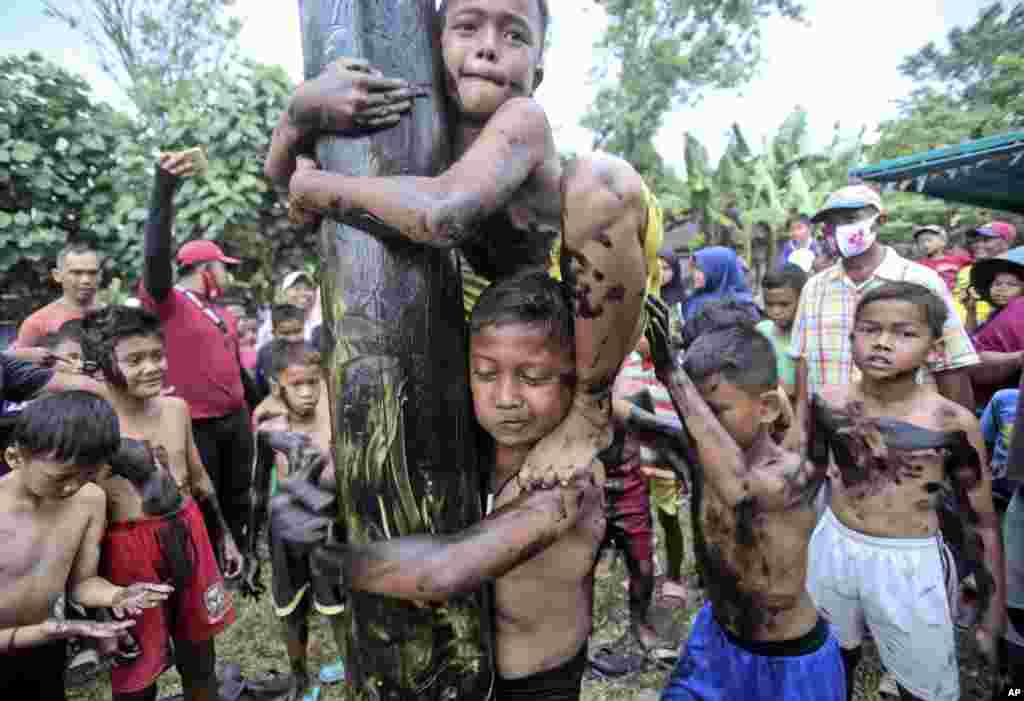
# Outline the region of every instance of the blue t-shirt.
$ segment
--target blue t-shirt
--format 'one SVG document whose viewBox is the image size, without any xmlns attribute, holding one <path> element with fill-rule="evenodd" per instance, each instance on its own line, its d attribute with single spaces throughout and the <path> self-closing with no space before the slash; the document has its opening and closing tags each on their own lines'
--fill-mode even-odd
<svg viewBox="0 0 1024 701">
<path fill-rule="evenodd" d="M 52 379 L 53 373 L 52 369 L 41 368 L 29 362 L 18 360 L 6 354 L 0 353 L 0 400 L 5 404 L 15 404 L 24 402 L 30 399 Z"/>
<path fill-rule="evenodd" d="M 1015 422 L 1019 391 L 1018 389 L 1004 389 L 995 393 L 986 408 L 981 419 L 981 427 L 983 436 L 992 456 L 990 461 L 993 479 L 1004 478 L 1007 472 L 1009 450 Z"/>
</svg>

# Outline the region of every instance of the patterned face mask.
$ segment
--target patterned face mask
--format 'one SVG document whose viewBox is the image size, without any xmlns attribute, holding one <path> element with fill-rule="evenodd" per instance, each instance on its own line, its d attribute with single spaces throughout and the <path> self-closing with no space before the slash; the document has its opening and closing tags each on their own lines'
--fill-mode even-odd
<svg viewBox="0 0 1024 701">
<path fill-rule="evenodd" d="M 827 238 L 831 240 L 842 257 L 847 258 L 858 256 L 864 253 L 874 244 L 877 235 L 873 226 L 878 218 L 877 214 L 867 219 L 850 224 L 832 227 L 826 227 L 825 232 Z"/>
</svg>

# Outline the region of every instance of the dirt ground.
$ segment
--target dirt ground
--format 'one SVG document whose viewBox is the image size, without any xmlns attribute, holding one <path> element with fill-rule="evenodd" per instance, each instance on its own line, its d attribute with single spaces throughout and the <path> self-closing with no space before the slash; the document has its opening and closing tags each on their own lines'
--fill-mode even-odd
<svg viewBox="0 0 1024 701">
<path fill-rule="evenodd" d="M 274 669 L 285 673 L 288 668 L 284 647 L 278 636 L 278 625 L 267 594 L 257 602 L 236 597 L 237 622 L 217 639 L 218 658 L 238 663 L 245 674 L 250 675 Z M 628 620 L 624 587 L 625 573 L 620 559 L 600 569 L 608 571 L 596 583 L 593 632 L 591 650 L 603 643 L 615 640 L 626 630 Z M 657 701 L 670 672 L 652 669 L 612 680 L 600 680 L 588 675 L 584 682 L 582 700 L 587 701 Z M 977 701 L 991 698 L 990 686 L 966 635 L 961 634 L 960 645 L 962 700 Z M 689 608 L 672 611 L 658 607 L 653 612 L 652 619 L 665 640 L 683 640 L 700 603 L 696 602 Z M 868 644 L 855 681 L 857 700 L 876 701 L 883 698 L 876 693 L 881 669 L 874 647 Z M 322 617 L 313 616 L 310 649 L 311 669 L 316 670 L 322 664 L 331 662 L 336 652 L 329 628 Z M 68 698 L 74 701 L 98 701 L 110 699 L 109 678 L 104 675 L 89 685 L 69 690 Z M 180 692 L 180 678 L 172 669 L 160 680 L 160 697 Z M 320 697 L 321 701 L 340 701 L 343 697 L 341 687 L 325 687 Z M 264 579 L 269 587 L 269 566 L 263 568 Z M 692 553 L 690 561 L 684 568 L 692 572 Z"/>
</svg>

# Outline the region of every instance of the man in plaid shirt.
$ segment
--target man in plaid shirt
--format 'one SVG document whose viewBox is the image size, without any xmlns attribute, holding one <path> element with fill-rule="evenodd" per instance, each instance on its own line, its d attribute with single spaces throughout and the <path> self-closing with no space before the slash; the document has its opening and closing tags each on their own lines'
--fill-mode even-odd
<svg viewBox="0 0 1024 701">
<path fill-rule="evenodd" d="M 883 282 L 902 281 L 920 284 L 932 290 L 945 301 L 950 311 L 945 327 L 940 350 L 932 353 L 928 361 L 928 373 L 922 373 L 921 381 L 932 379 L 941 394 L 973 411 L 975 403 L 967 370 L 979 360 L 946 285 L 935 271 L 901 257 L 896 251 L 876 241 L 877 228 L 886 215 L 879 194 L 865 184 L 842 188 L 831 195 L 812 221 L 823 224 L 826 245 L 839 254 L 838 262 L 810 279 L 803 289 L 795 320 L 790 353 L 797 365 L 797 393 L 801 404 L 815 392 L 834 386 L 845 386 L 858 379 L 858 370 L 853 366 L 851 336 L 855 306 L 864 293 Z"/>
</svg>

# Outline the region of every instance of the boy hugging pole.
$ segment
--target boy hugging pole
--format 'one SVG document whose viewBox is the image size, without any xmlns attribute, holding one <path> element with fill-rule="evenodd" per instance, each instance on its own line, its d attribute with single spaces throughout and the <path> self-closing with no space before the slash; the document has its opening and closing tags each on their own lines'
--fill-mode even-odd
<svg viewBox="0 0 1024 701">
<path fill-rule="evenodd" d="M 476 462 L 466 369 L 461 287 L 451 251 L 370 236 L 374 221 L 367 216 L 363 230 L 325 219 L 321 226 L 324 327 L 330 348 L 326 354 L 341 528 L 350 543 L 362 543 L 418 533 L 451 534 L 482 519 L 481 484 Z M 398 115 L 357 123 L 357 134 L 321 138 L 315 146 L 322 169 L 360 176 L 435 175 L 448 165 L 450 153 L 435 47 L 435 0 L 299 0 L 306 79 L 313 79 L 336 60 L 357 71 L 356 58 L 418 89 L 410 111 L 398 123 Z M 479 595 L 466 596 L 435 608 L 419 608 L 394 599 L 353 591 L 346 611 L 347 649 L 342 651 L 351 675 L 345 698 L 415 700 L 487 698 L 493 676 L 488 611 Z M 370 98 L 381 84 L 367 87 Z"/>
</svg>

